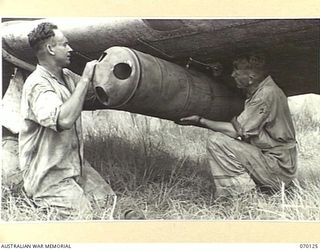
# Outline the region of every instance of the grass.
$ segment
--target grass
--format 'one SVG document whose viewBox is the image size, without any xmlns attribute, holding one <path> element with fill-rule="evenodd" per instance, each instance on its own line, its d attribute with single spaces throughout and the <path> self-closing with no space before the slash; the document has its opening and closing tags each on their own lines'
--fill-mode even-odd
<svg viewBox="0 0 320 250">
<path fill-rule="evenodd" d="M 118 197 L 114 215 L 114 219 L 122 219 L 124 212 L 130 209 L 138 210 L 144 213 L 146 219 L 153 219 L 168 220 L 175 219 L 212 220 L 320 220 L 320 171 L 318 167 L 320 147 L 319 122 L 314 120 L 306 111 L 293 117 L 295 124 L 299 146 L 299 169 L 298 176 L 301 186 L 293 189 L 290 196 L 280 192 L 271 196 L 254 191 L 231 200 L 213 200 L 214 187 L 205 159 L 206 138 L 210 132 L 200 128 L 179 126 L 169 121 L 116 111 L 84 112 L 85 157 L 111 184 Z M 44 211 L 29 205 L 21 192 L 2 187 L 2 219 L 9 221 L 31 221 L 40 220 L 44 221 L 56 219 L 56 212 L 51 209 Z M 108 219 L 108 214 L 97 208 L 95 218 L 100 219 Z"/>
</svg>

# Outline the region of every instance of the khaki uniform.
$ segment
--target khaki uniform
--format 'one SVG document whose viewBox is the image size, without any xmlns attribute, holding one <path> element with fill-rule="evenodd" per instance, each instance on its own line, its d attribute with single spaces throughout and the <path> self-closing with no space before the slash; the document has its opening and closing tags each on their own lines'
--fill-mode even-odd
<svg viewBox="0 0 320 250">
<path fill-rule="evenodd" d="M 80 116 L 72 128 L 68 130 L 58 131 L 57 122 L 60 110 L 60 106 L 69 99 L 80 77 L 67 69 L 63 69 L 63 75 L 65 83 L 58 82 L 55 76 L 38 64 L 35 71 L 29 76 L 24 84 L 21 103 L 21 114 L 23 119 L 19 139 L 19 153 L 21 169 L 24 171 L 24 188 L 28 196 L 32 197 L 35 203 L 39 206 L 52 206 L 58 208 L 61 214 L 67 216 L 77 216 L 90 217 L 92 207 L 91 206 L 92 202 L 99 202 L 100 205 L 107 199 L 115 195 L 111 188 L 83 157 L 83 142 L 81 120 Z"/>
<path fill-rule="evenodd" d="M 209 138 L 207 147 L 209 158 L 209 163 L 216 187 L 216 197 L 245 192 L 255 187 L 255 185 L 275 190 L 279 190 L 281 186 L 281 182 L 288 184 L 295 178 L 297 167 L 297 156 L 295 134 L 294 128 L 287 102 L 287 98 L 282 91 L 274 82 L 269 75 L 265 80 L 261 82 L 256 90 L 248 95 L 243 112 L 232 120 L 232 123 L 239 136 L 238 140 L 219 133 L 213 133 Z"/>
</svg>

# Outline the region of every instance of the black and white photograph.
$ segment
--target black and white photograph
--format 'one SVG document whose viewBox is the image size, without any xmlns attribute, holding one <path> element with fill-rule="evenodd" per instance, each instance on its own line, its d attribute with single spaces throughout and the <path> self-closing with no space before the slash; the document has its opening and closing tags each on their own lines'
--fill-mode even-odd
<svg viewBox="0 0 320 250">
<path fill-rule="evenodd" d="M 2 88 L 1 221 L 9 222 L 161 220 L 244 221 L 320 221 L 320 192 L 320 71 L 320 19 L 314 18 L 162 18 L 106 17 L 25 18 L 1 17 L 2 48 Z"/>
</svg>

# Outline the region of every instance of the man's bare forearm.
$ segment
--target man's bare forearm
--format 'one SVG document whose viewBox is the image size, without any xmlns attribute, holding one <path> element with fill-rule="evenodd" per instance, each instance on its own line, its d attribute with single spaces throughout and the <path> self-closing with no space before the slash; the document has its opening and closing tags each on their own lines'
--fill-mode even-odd
<svg viewBox="0 0 320 250">
<path fill-rule="evenodd" d="M 201 118 L 199 121 L 200 124 L 204 127 L 216 132 L 220 132 L 231 137 L 236 138 L 238 137 L 238 135 L 232 124 L 229 122 L 214 121 L 206 119 L 207 118 Z"/>
<path fill-rule="evenodd" d="M 84 69 L 82 76 L 70 98 L 60 107 L 60 113 L 58 119 L 58 128 L 63 130 L 64 129 L 70 129 L 78 118 L 80 116 L 89 85 L 91 81 L 95 66 L 98 61 L 94 60 L 87 63 Z"/>
<path fill-rule="evenodd" d="M 80 115 L 82 110 L 83 105 L 87 91 L 89 83 L 89 79 L 83 78 L 81 78 L 76 87 L 70 98 L 63 104 L 60 107 L 60 113 L 58 119 L 58 127 L 63 130 L 71 128 Z"/>
</svg>

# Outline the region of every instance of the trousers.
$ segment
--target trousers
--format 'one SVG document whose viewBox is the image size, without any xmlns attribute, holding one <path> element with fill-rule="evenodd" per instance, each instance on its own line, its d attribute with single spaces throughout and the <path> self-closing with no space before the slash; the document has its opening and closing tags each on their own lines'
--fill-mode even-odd
<svg viewBox="0 0 320 250">
<path fill-rule="evenodd" d="M 56 209 L 58 219 L 93 219 L 93 210 L 110 210 L 116 197 L 114 192 L 111 187 L 91 165 L 85 159 L 82 171 L 82 175 L 76 178 L 67 178 L 54 185 L 48 186 L 45 190 L 31 198 L 33 202 L 36 206 L 44 208 L 52 208 Z M 14 189 L 23 182 L 23 171 L 21 171 L 19 165 L 18 142 L 17 137 L 9 136 L 2 137 L 2 184 L 10 189 Z"/>
<path fill-rule="evenodd" d="M 263 153 L 261 149 L 255 146 L 240 140 L 232 138 L 223 134 L 215 131 L 213 134 L 209 136 L 207 143 L 208 164 L 213 177 L 214 183 L 216 188 L 215 193 L 216 198 L 222 197 L 235 196 L 249 191 L 257 187 L 264 189 L 268 189 L 276 191 L 281 189 L 282 183 L 289 184 L 293 178 L 282 174 L 282 171 L 277 163 L 277 160 L 272 158 L 268 155 Z"/>
<path fill-rule="evenodd" d="M 33 198 L 35 204 L 40 207 L 45 207 L 56 208 L 58 216 L 58 219 L 84 219 L 89 220 L 94 218 L 94 210 L 104 210 L 104 214 L 108 209 L 110 210 L 114 204 L 116 196 L 111 187 L 91 165 L 85 159 L 81 177 L 75 178 L 67 178 L 56 184 L 49 187 L 41 192 L 36 194 Z M 111 216 L 108 218 L 112 219 L 112 212 L 113 211 L 109 211 Z"/>
</svg>

